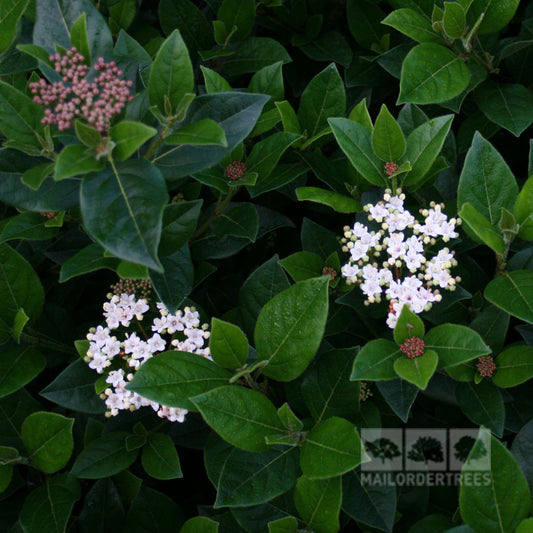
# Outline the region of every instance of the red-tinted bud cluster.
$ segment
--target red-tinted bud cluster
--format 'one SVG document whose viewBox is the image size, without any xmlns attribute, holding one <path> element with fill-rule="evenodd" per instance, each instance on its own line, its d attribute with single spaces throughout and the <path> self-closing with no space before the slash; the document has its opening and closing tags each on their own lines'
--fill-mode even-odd
<svg viewBox="0 0 533 533">
<path fill-rule="evenodd" d="M 400 346 L 400 350 L 407 355 L 407 357 L 412 359 L 424 355 L 425 344 L 423 339 L 417 337 L 413 337 L 405 340 L 403 344 Z"/>
<path fill-rule="evenodd" d="M 43 217 L 50 219 L 55 217 L 56 215 L 56 213 L 54 212 L 40 212 L 39 214 Z"/>
<path fill-rule="evenodd" d="M 388 176 L 392 176 L 398 169 L 398 165 L 394 162 L 387 162 L 385 165 L 385 169 L 386 173 Z"/>
<path fill-rule="evenodd" d="M 478 358 L 478 362 L 476 366 L 479 372 L 482 377 L 487 377 L 491 378 L 493 375 L 497 367 L 493 360 L 492 356 L 488 355 L 489 356 L 482 356 Z"/>
<path fill-rule="evenodd" d="M 246 163 L 238 161 L 234 161 L 227 165 L 225 171 L 225 177 L 233 180 L 237 180 L 243 177 L 247 170 Z"/>
</svg>

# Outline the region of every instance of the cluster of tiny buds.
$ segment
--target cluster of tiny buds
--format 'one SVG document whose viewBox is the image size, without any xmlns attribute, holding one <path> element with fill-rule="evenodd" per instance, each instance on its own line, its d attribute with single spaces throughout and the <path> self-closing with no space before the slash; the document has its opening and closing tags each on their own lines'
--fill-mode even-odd
<svg viewBox="0 0 533 533">
<path fill-rule="evenodd" d="M 401 343 L 400 349 L 408 358 L 413 359 L 421 356 L 424 354 L 425 346 L 424 340 L 420 338 L 416 337 L 412 337 L 406 339 L 402 345 Z"/>
<path fill-rule="evenodd" d="M 84 63 L 86 58 L 73 47 L 63 55 L 56 53 L 49 57 L 57 73 L 62 77 L 62 81 L 57 81 L 50 84 L 43 79 L 29 84 L 35 102 L 46 107 L 45 114 L 42 120 L 42 124 L 56 124 L 60 132 L 69 129 L 76 118 L 83 119 L 90 125 L 102 133 L 107 134 L 112 118 L 121 112 L 127 102 L 134 98 L 130 94 L 131 81 L 120 79 L 123 73 L 113 61 L 106 63 L 103 57 L 99 57 L 93 69 L 99 73 L 90 83 L 86 78 L 90 68 Z"/>
<path fill-rule="evenodd" d="M 365 304 L 380 303 L 383 293 L 390 302 L 388 325 L 393 329 L 403 305 L 407 304 L 412 311 L 417 314 L 430 309 L 432 304 L 442 299 L 439 289 L 454 290 L 461 278 L 451 276 L 450 269 L 457 265 L 453 252 L 444 247 L 437 252 L 431 251 L 432 257 L 426 257 L 430 247 L 436 244 L 438 239 L 446 242 L 458 236 L 455 229 L 461 220 L 454 218 L 449 220 L 443 210 L 444 205 L 431 202 L 430 208 L 419 210 L 425 220 L 421 224 L 404 206 L 405 196 L 399 188 L 394 196 L 391 190 L 387 189 L 381 202 L 364 206 L 369 221 L 378 225 L 379 229 L 374 230 L 357 221 L 352 228 L 348 226 L 343 227 L 342 250 L 350 254 L 349 262 L 342 267 L 341 271 L 348 284 L 357 283 L 367 298 Z"/>
<path fill-rule="evenodd" d="M 478 358 L 478 362 L 476 365 L 477 370 L 478 370 L 481 377 L 485 377 L 492 378 L 493 375 L 497 367 L 493 360 L 492 356 L 488 355 L 486 356 L 482 356 Z"/>
<path fill-rule="evenodd" d="M 40 216 L 50 219 L 55 217 L 56 215 L 56 213 L 54 212 L 39 212 Z"/>
<path fill-rule="evenodd" d="M 332 267 L 325 266 L 322 271 L 322 275 L 325 276 L 329 276 L 331 281 L 332 281 L 336 278 L 338 274 L 336 270 Z"/>
<path fill-rule="evenodd" d="M 149 302 L 152 289 L 152 284 L 150 279 L 120 279 L 118 282 L 110 286 L 110 288 L 113 294 L 119 296 L 124 293 L 129 295 L 133 294 Z M 109 294 L 108 296 L 109 300 L 111 297 Z"/>
<path fill-rule="evenodd" d="M 396 173 L 398 169 L 398 165 L 394 162 L 387 162 L 385 165 L 385 171 L 387 175 L 387 176 L 391 176 L 395 174 Z"/>
<path fill-rule="evenodd" d="M 360 390 L 359 399 L 362 403 L 363 402 L 367 400 L 374 395 L 372 391 L 367 383 L 368 382 L 361 381 L 360 384 Z"/>
<path fill-rule="evenodd" d="M 171 203 L 179 203 L 186 202 L 186 200 L 183 194 L 181 192 L 174 195 L 171 200 Z"/>
<path fill-rule="evenodd" d="M 237 180 L 243 177 L 247 170 L 247 165 L 243 162 L 238 161 L 234 161 L 227 165 L 225 169 L 225 177 L 233 181 Z"/>
</svg>

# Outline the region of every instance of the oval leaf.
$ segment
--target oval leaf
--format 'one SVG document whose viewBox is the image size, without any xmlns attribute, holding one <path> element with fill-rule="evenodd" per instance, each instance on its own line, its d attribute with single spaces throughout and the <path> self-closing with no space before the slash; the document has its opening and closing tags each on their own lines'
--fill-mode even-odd
<svg viewBox="0 0 533 533">
<path fill-rule="evenodd" d="M 485 298 L 501 309 L 529 323 L 533 323 L 533 272 L 529 270 L 515 270 L 517 271 L 507 272 L 491 281 L 487 286 L 485 290 Z"/>
</svg>

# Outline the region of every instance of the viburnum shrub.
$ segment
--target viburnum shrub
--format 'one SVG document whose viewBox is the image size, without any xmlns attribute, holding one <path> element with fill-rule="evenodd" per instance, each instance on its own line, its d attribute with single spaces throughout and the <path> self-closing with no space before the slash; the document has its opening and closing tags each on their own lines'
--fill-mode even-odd
<svg viewBox="0 0 533 533">
<path fill-rule="evenodd" d="M 101 0 L 5 0 L 0 7 L 0 532 L 105 532 L 294 533 L 375 532 L 524 533 L 532 529 L 533 369 L 533 124 L 532 5 L 525 1 L 326 0 Z"/>
</svg>

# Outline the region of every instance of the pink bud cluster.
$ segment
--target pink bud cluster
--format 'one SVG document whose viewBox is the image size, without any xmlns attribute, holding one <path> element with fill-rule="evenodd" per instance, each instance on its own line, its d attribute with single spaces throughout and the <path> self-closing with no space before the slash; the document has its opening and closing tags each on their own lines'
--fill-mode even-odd
<svg viewBox="0 0 533 533">
<path fill-rule="evenodd" d="M 237 180 L 243 177 L 247 169 L 247 165 L 243 162 L 238 161 L 234 161 L 227 165 L 225 169 L 225 176 L 232 180 Z"/>
<path fill-rule="evenodd" d="M 413 359 L 420 356 L 424 355 L 425 345 L 424 340 L 420 338 L 416 337 L 412 337 L 405 340 L 403 344 L 400 346 L 400 350 L 409 358 Z"/>
<path fill-rule="evenodd" d="M 482 356 L 478 358 L 478 362 L 475 367 L 478 369 L 480 376 L 485 377 L 492 377 L 497 367 L 493 360 L 492 356 Z"/>
<path fill-rule="evenodd" d="M 42 120 L 42 124 L 56 124 L 60 131 L 69 129 L 72 125 L 72 121 L 77 118 L 85 120 L 88 124 L 104 134 L 108 131 L 112 118 L 121 112 L 127 102 L 133 99 L 130 93 L 131 81 L 119 79 L 123 73 L 113 61 L 106 63 L 103 57 L 99 57 L 93 69 L 100 73 L 90 82 L 86 78 L 90 68 L 84 63 L 85 59 L 74 46 L 62 56 L 58 53 L 51 55 L 50 60 L 53 64 L 56 72 L 62 76 L 62 80 L 50 84 L 42 78 L 37 82 L 31 82 L 29 86 L 36 103 L 46 106 L 45 115 Z"/>
</svg>

